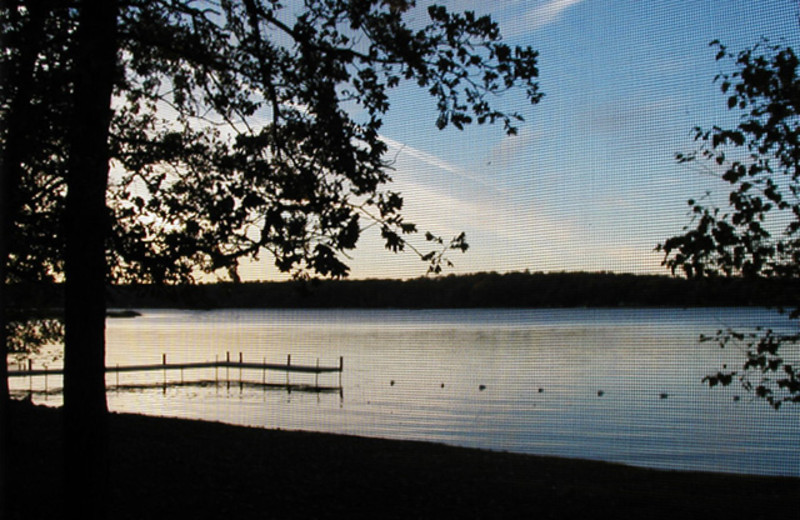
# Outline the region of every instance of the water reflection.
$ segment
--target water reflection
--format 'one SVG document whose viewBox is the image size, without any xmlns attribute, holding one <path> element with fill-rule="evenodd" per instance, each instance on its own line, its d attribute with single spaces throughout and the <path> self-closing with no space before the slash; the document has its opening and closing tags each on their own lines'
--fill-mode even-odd
<svg viewBox="0 0 800 520">
<path fill-rule="evenodd" d="M 244 372 L 243 378 L 256 384 L 237 384 L 238 371 L 230 370 L 231 383 L 183 384 L 178 376 L 168 379 L 166 392 L 159 372 L 149 381 L 121 379 L 118 384 L 150 386 L 108 392 L 109 407 L 115 411 L 204 419 L 253 426 L 432 441 L 515 452 L 597 459 L 664 468 L 800 475 L 800 407 L 775 412 L 736 387 L 710 390 L 700 382 L 708 370 L 737 361 L 740 353 L 697 342 L 698 336 L 724 325 L 767 323 L 774 328 L 787 325 L 768 311 L 748 309 L 563 309 L 551 310 L 371 311 L 145 311 L 142 317 L 108 322 L 108 365 L 159 363 L 163 352 L 176 363 L 224 357 L 227 350 L 242 352 L 245 358 L 280 363 L 291 353 L 292 363 L 313 365 L 318 357 L 325 360 L 345 358 L 345 372 L 316 380 L 313 374 L 254 373 Z M 198 372 L 196 379 L 208 381 L 226 376 Z"/>
</svg>

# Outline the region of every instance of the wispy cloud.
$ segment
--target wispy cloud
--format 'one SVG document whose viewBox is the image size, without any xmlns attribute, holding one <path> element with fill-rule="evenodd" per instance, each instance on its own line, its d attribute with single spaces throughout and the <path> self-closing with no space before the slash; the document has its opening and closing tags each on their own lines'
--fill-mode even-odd
<svg viewBox="0 0 800 520">
<path fill-rule="evenodd" d="M 398 188 L 407 198 L 407 215 L 413 220 L 429 222 L 441 233 L 457 232 L 466 228 L 469 237 L 478 233 L 511 243 L 531 243 L 531 230 L 536 229 L 535 240 L 556 243 L 562 242 L 565 236 L 574 236 L 581 231 L 573 222 L 560 216 L 556 217 L 547 214 L 525 195 L 501 188 L 470 171 L 450 163 L 439 157 L 386 137 L 381 136 L 391 149 L 398 152 L 397 165 L 399 171 L 422 173 L 422 169 L 430 169 L 455 176 L 459 180 L 439 179 L 443 182 L 430 182 L 430 177 L 424 179 L 418 175 L 401 175 L 394 180 Z M 486 246 L 491 250 L 496 248 Z"/>
<path fill-rule="evenodd" d="M 549 24 L 553 23 L 559 20 L 563 12 L 567 10 L 571 7 L 585 1 L 583 0 L 550 0 L 529 11 L 525 16 L 528 29 L 537 29 Z"/>
</svg>

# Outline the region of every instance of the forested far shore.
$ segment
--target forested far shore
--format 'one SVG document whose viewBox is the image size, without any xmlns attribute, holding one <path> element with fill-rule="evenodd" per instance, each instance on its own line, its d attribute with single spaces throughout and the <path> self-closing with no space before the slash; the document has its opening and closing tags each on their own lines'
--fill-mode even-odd
<svg viewBox="0 0 800 520">
<path fill-rule="evenodd" d="M 107 305 L 114 309 L 171 308 L 212 309 L 217 308 L 446 308 L 515 307 L 526 308 L 567 307 L 635 307 L 760 306 L 779 307 L 796 305 L 797 280 L 747 280 L 739 278 L 706 280 L 690 280 L 670 276 L 621 274 L 606 272 L 576 272 L 542 273 L 516 272 L 502 274 L 492 272 L 438 277 L 424 277 L 407 280 L 385 279 L 350 280 L 296 280 L 280 282 L 256 282 L 171 285 L 110 285 L 107 291 Z M 62 306 L 63 289 L 59 284 L 10 285 L 8 302 L 12 308 L 58 308 Z"/>
</svg>

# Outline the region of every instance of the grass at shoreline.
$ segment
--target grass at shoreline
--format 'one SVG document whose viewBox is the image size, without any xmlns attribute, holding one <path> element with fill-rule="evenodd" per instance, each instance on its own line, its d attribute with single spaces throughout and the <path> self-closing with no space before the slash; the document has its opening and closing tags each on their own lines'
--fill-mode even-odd
<svg viewBox="0 0 800 520">
<path fill-rule="evenodd" d="M 606 463 L 502 453 L 417 442 L 380 440 L 338 435 L 257 429 L 206 422 L 122 414 L 111 414 L 111 494 L 109 518 L 228 518 L 237 520 L 255 518 L 678 518 L 791 518 L 797 515 L 800 479 L 647 470 Z M 60 515 L 60 410 L 15 403 L 11 411 L 14 503 L 20 518 L 52 518 Z"/>
</svg>

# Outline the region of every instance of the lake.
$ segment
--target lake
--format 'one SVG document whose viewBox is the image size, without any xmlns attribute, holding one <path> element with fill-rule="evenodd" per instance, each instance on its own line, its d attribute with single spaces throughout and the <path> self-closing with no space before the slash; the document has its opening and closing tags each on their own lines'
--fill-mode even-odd
<svg viewBox="0 0 800 520">
<path fill-rule="evenodd" d="M 251 426 L 427 441 L 515 452 L 603 460 L 657 468 L 800 476 L 800 407 L 787 406 L 776 412 L 735 385 L 712 389 L 701 383 L 702 377 L 725 364 L 742 364 L 742 352 L 698 341 L 698 337 L 729 326 L 745 329 L 759 324 L 781 329 L 792 326 L 785 317 L 765 309 L 708 308 L 700 309 L 492 309 L 448 310 L 144 310 L 141 317 L 107 320 L 107 366 L 160 363 L 164 354 L 169 362 L 213 361 L 227 357 L 255 362 L 285 363 L 289 354 L 293 364 L 338 366 L 340 355 L 345 362 L 342 375 L 244 371 L 241 378 L 258 384 L 240 386 L 238 369 L 209 369 L 164 373 L 108 375 L 108 403 L 112 411 L 204 419 Z M 16 377 L 11 384 L 18 392 L 43 383 Z M 60 395 L 35 393 L 35 401 L 59 405 Z M 50 376 L 49 388 L 61 383 Z M 202 378 L 204 384 L 186 384 Z"/>
</svg>

